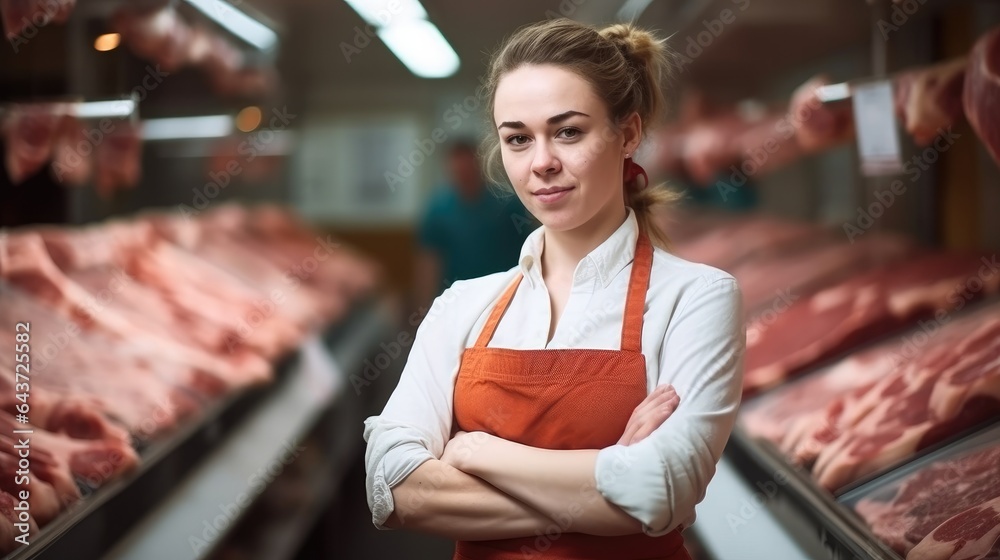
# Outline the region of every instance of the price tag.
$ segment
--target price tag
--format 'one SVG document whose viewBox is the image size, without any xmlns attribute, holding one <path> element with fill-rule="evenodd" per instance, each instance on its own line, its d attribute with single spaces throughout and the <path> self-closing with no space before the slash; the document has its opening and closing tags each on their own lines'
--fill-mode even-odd
<svg viewBox="0 0 1000 560">
<path fill-rule="evenodd" d="M 853 112 L 857 134 L 862 173 L 867 176 L 879 176 L 899 174 L 903 171 L 898 129 L 893 100 L 893 89 L 890 81 L 884 80 L 856 85 L 852 89 Z"/>
</svg>

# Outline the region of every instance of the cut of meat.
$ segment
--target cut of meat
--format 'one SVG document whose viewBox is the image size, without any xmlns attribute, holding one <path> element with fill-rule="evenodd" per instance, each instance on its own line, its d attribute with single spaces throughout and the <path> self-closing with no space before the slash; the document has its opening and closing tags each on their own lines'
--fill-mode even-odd
<svg viewBox="0 0 1000 560">
<path fill-rule="evenodd" d="M 6 36 L 10 41 L 27 30 L 53 22 L 62 24 L 66 22 L 77 0 L 0 0 L 0 19 L 2 19 Z"/>
<path fill-rule="evenodd" d="M 804 153 L 816 153 L 847 142 L 854 137 L 854 126 L 853 113 L 849 104 L 843 103 L 831 105 L 825 104 L 820 100 L 818 93 L 819 88 L 831 84 L 831 80 L 827 76 L 821 75 L 811 79 L 796 89 L 791 98 L 788 117 L 790 122 L 799 124 L 795 129 L 795 136 Z"/>
<path fill-rule="evenodd" d="M 19 184 L 42 169 L 50 159 L 54 141 L 62 118 L 56 107 L 48 105 L 13 105 L 4 116 L 2 128 L 6 143 L 6 166 L 11 183 Z"/>
<path fill-rule="evenodd" d="M 69 116 L 63 116 L 53 147 L 52 175 L 60 183 L 75 186 L 79 186 L 90 180 L 93 170 L 93 163 L 90 152 L 91 145 L 84 133 L 84 128 L 76 118 Z"/>
<path fill-rule="evenodd" d="M 973 334 L 979 326 L 976 321 L 965 320 L 952 323 L 918 346 L 910 336 L 876 347 L 838 365 L 830 373 L 856 380 L 846 391 L 834 396 L 826 407 L 817 414 L 804 417 L 792 427 L 783 445 L 796 463 L 810 465 L 824 449 L 860 422 L 885 399 L 889 398 L 901 389 L 903 375 L 929 367 L 939 367 L 947 358 L 951 349 Z"/>
<path fill-rule="evenodd" d="M 913 255 L 916 249 L 910 241 L 903 238 L 887 235 L 870 235 L 854 244 L 838 243 L 770 258 L 747 261 L 729 271 L 739 282 L 743 295 L 745 308 L 751 317 L 774 303 L 781 294 L 789 294 L 796 298 L 806 295 L 879 265 L 894 262 Z"/>
<path fill-rule="evenodd" d="M 945 129 L 962 119 L 963 113 L 962 103 L 964 82 L 968 60 L 965 56 L 932 66 L 903 72 L 893 78 L 896 113 L 905 129 L 909 132 L 917 144 L 923 146 L 928 144 Z"/>
<path fill-rule="evenodd" d="M 948 559 L 971 560 L 986 560 L 1000 558 L 1000 498 L 996 498 L 951 517 L 943 523 L 913 548 L 907 556 L 907 560 L 944 560 Z"/>
<path fill-rule="evenodd" d="M 131 188 L 137 186 L 141 173 L 141 164 L 142 146 L 140 130 L 127 122 L 120 122 L 113 128 L 95 148 L 96 164 L 95 186 L 99 194 L 103 196 L 109 196 L 116 190 Z"/>
<path fill-rule="evenodd" d="M 0 441 L 16 445 L 19 434 L 8 435 L 14 430 L 30 429 L 34 432 L 25 436 L 30 442 L 32 472 L 55 488 L 62 498 L 71 494 L 70 486 L 75 486 L 74 479 L 79 479 L 92 488 L 97 488 L 134 469 L 138 464 L 139 459 L 132 447 L 125 443 L 113 440 L 76 440 L 26 424 L 18 424 L 12 415 L 0 411 Z"/>
<path fill-rule="evenodd" d="M 983 558 L 971 554 L 975 549 L 988 550 L 993 543 L 988 534 L 995 539 L 1000 526 L 997 522 L 984 524 L 970 523 L 986 510 L 992 510 L 1000 496 L 1000 447 L 996 443 L 949 458 L 934 461 L 898 482 L 882 489 L 858 502 L 854 508 L 871 528 L 873 533 L 898 552 L 909 559 Z M 950 552 L 941 554 L 946 549 Z"/>
<path fill-rule="evenodd" d="M 766 388 L 862 342 L 934 316 L 938 312 L 949 312 L 972 301 L 1000 291 L 1000 273 L 978 277 L 984 259 L 976 255 L 934 254 L 879 268 L 812 295 L 799 299 L 779 312 L 756 318 L 748 325 L 745 388 L 747 394 Z M 977 278 L 981 288 L 973 292 L 965 286 L 970 278 Z"/>
<path fill-rule="evenodd" d="M 800 436 L 836 421 L 836 417 L 826 418 L 826 408 L 832 402 L 862 386 L 867 385 L 890 372 L 896 363 L 894 354 L 886 346 L 879 346 L 853 355 L 832 367 L 789 384 L 750 402 L 741 409 L 741 423 L 750 435 L 767 439 L 784 450 L 791 457 Z M 792 461 L 801 464 L 801 459 Z"/>
<path fill-rule="evenodd" d="M 819 454 L 813 472 L 820 485 L 832 490 L 891 465 L 948 436 L 1000 415 L 1000 317 L 965 318 L 957 324 L 975 322 L 977 327 L 968 337 L 946 347 L 940 347 L 938 341 L 888 377 L 889 383 L 880 390 L 869 392 L 877 402 L 861 420 L 846 430 Z"/>
<path fill-rule="evenodd" d="M 190 28 L 171 5 L 151 11 L 141 11 L 125 7 L 118 11 L 111 19 L 112 27 L 122 36 L 123 40 L 138 57 L 160 64 L 165 71 L 172 72 L 178 70 L 188 62 L 187 58 L 190 53 L 188 43 L 192 37 Z"/>
<path fill-rule="evenodd" d="M 674 252 L 678 256 L 685 259 L 710 265 L 725 270 L 731 270 L 745 259 L 765 257 L 771 254 L 779 253 L 790 246 L 829 237 L 828 232 L 815 226 L 768 219 L 737 219 L 731 223 L 717 227 L 693 240 L 677 245 Z"/>
<path fill-rule="evenodd" d="M 1000 165 L 1000 123 L 997 118 L 1000 113 L 1000 27 L 996 27 L 977 42 L 971 53 L 969 68 L 966 76 L 963 100 L 965 112 L 970 123 L 996 162 Z"/>
</svg>

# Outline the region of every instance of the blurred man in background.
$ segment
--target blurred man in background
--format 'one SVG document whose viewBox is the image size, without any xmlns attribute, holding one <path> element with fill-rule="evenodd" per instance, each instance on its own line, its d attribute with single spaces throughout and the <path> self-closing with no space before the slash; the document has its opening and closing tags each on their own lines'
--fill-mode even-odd
<svg viewBox="0 0 1000 560">
<path fill-rule="evenodd" d="M 447 152 L 446 168 L 449 182 L 432 194 L 419 229 L 416 278 L 416 305 L 423 315 L 435 297 L 456 280 L 474 278 L 509 269 L 516 265 L 524 240 L 538 225 L 513 193 L 500 198 L 485 182 L 474 142 L 463 140 L 452 144 Z"/>
</svg>

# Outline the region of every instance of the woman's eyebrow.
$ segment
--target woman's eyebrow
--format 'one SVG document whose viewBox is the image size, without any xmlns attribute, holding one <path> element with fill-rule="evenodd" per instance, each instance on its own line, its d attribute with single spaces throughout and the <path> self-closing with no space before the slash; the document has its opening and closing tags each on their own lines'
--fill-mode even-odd
<svg viewBox="0 0 1000 560">
<path fill-rule="evenodd" d="M 580 116 L 589 117 L 589 115 L 578 111 L 570 110 L 551 117 L 546 120 L 547 124 L 557 124 L 574 116 Z M 500 129 L 506 127 L 516 129 L 521 129 L 526 128 L 523 122 L 519 121 L 505 121 L 496 128 Z"/>
</svg>

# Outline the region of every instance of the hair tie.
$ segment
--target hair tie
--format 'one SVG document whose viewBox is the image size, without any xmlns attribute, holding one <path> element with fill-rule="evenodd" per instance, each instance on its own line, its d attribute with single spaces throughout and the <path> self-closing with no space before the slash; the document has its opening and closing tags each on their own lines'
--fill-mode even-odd
<svg viewBox="0 0 1000 560">
<path fill-rule="evenodd" d="M 623 170 L 623 180 L 626 187 L 634 182 L 636 190 L 641 190 L 645 188 L 649 185 L 649 179 L 647 174 L 643 167 L 636 163 L 630 157 L 625 159 L 625 164 Z M 644 183 L 640 185 L 637 180 L 640 176 L 644 178 Z"/>
</svg>

